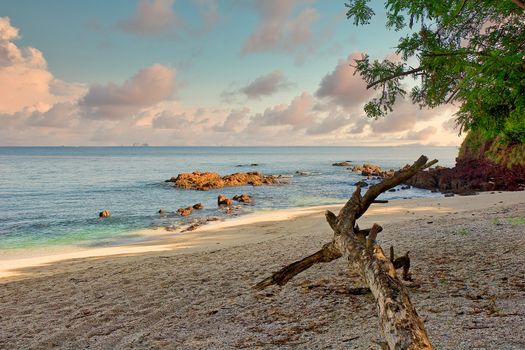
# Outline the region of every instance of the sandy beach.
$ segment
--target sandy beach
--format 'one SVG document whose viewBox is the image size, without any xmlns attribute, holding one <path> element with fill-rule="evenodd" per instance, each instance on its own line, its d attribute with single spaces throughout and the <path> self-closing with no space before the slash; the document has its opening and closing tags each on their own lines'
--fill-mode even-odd
<svg viewBox="0 0 525 350">
<path fill-rule="evenodd" d="M 281 267 L 314 251 L 331 239 L 331 231 L 323 216 L 325 209 L 337 211 L 340 205 L 264 212 L 204 226 L 195 231 L 181 234 L 159 230 L 144 230 L 133 234 L 144 237 L 144 242 L 130 245 L 105 247 L 73 247 L 0 253 L 0 348 L 125 348 L 234 349 L 238 348 L 379 349 L 380 336 L 373 297 L 350 295 L 347 290 L 360 284 L 357 274 L 348 271 L 344 259 L 311 268 L 281 288 L 273 287 L 261 292 L 252 291 L 251 286 Z M 393 244 L 397 253 L 411 252 L 413 282 L 410 286 L 411 297 L 426 325 L 431 340 L 437 349 L 525 349 L 525 196 L 523 192 L 496 192 L 477 195 L 391 201 L 387 204 L 375 204 L 359 222 L 361 227 L 368 227 L 375 222 L 385 227 L 378 239 L 385 250 Z"/>
</svg>

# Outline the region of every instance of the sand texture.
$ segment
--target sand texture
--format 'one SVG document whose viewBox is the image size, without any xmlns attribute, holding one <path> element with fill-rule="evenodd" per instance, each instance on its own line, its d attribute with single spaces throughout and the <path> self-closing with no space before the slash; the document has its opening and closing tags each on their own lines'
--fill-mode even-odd
<svg viewBox="0 0 525 350">
<path fill-rule="evenodd" d="M 184 238 L 187 246 L 193 245 L 194 249 L 168 249 L 131 255 L 111 255 L 62 261 L 43 266 L 26 267 L 18 271 L 24 273 L 0 279 L 0 349 L 43 349 L 52 348 L 75 349 L 239 349 L 379 349 L 380 336 L 375 304 L 371 295 L 350 295 L 347 288 L 361 286 L 357 275 L 349 270 L 344 259 L 313 267 L 284 286 L 257 292 L 250 287 L 277 269 L 318 249 L 332 237 L 329 228 L 322 218 L 322 211 L 283 221 L 262 221 L 233 226 L 225 225 L 194 232 Z M 411 298 L 424 321 L 435 349 L 525 349 L 525 195 L 498 194 L 458 198 L 442 198 L 424 206 L 413 205 L 412 210 L 388 210 L 388 205 L 377 209 L 377 217 L 364 218 L 362 227 L 377 220 L 385 227 L 378 240 L 385 250 L 393 244 L 398 255 L 410 250 L 414 281 L 410 286 Z M 197 244 L 204 237 L 207 244 Z"/>
</svg>

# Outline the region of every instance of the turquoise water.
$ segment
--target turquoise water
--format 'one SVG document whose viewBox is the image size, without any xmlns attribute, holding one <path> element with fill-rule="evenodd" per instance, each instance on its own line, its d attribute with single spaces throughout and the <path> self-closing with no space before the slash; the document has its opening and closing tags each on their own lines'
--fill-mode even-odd
<svg viewBox="0 0 525 350">
<path fill-rule="evenodd" d="M 254 205 L 244 207 L 243 212 L 339 203 L 349 198 L 355 188 L 353 184 L 363 178 L 343 167 L 330 166 L 334 162 L 348 160 L 356 163 L 371 162 L 388 169 L 401 167 L 414 161 L 422 154 L 439 159 L 442 166 L 452 166 L 457 152 L 456 147 L 261 147 L 0 147 L 0 249 L 9 249 L 53 245 L 100 245 L 139 240 L 129 232 L 142 228 L 176 226 L 183 224 L 192 218 L 182 218 L 172 215 L 162 218 L 157 214 L 158 208 L 165 208 L 169 213 L 201 201 L 206 209 L 191 216 L 224 215 L 217 210 L 216 201 L 218 194 L 231 196 L 245 192 L 254 196 Z M 206 192 L 176 189 L 163 181 L 182 172 L 197 171 L 216 171 L 222 174 L 256 170 L 268 174 L 282 174 L 291 176 L 289 185 L 218 189 Z M 384 194 L 383 199 L 424 197 L 436 195 L 424 190 L 410 189 Z M 108 208 L 113 216 L 107 219 L 98 219 L 98 212 Z M 294 176 L 297 170 L 310 172 L 310 176 Z M 258 163 L 258 167 L 250 167 L 251 163 Z"/>
</svg>

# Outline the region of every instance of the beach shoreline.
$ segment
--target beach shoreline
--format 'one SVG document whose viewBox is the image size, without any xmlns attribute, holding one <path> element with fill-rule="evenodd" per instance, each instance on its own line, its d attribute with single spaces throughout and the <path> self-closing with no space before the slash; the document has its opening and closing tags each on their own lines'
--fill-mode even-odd
<svg viewBox="0 0 525 350">
<path fill-rule="evenodd" d="M 241 218 L 206 227 L 174 237 L 161 237 L 130 248 L 114 247 L 67 256 L 35 266 L 35 260 L 10 270 L 12 274 L 0 280 L 0 302 L 4 308 L 0 320 L 0 348 L 46 348 L 141 349 L 162 348 L 199 349 L 277 349 L 346 348 L 365 349 L 381 339 L 374 299 L 369 295 L 351 295 L 348 288 L 361 286 L 358 274 L 349 269 L 347 259 L 316 265 L 297 276 L 284 286 L 274 286 L 259 292 L 251 288 L 278 269 L 315 251 L 331 239 L 333 234 L 324 218 L 324 208 L 302 209 L 302 215 L 290 211 Z M 506 192 L 473 196 L 395 201 L 373 205 L 358 222 L 363 229 L 376 221 L 385 228 L 377 239 L 385 251 L 393 245 L 398 256 L 410 250 L 412 281 L 409 286 L 410 297 L 426 327 L 433 345 L 438 349 L 465 350 L 475 348 L 516 350 L 525 348 L 525 284 L 523 280 L 525 273 L 525 199 L 522 192 Z"/>
<path fill-rule="evenodd" d="M 16 278 L 24 278 L 24 270 L 72 260 L 165 252 L 172 252 L 176 254 L 190 254 L 215 249 L 219 246 L 223 248 L 263 241 L 269 237 L 261 232 L 267 227 L 278 226 L 280 222 L 288 226 L 286 230 L 296 230 L 294 222 L 302 220 L 311 225 L 311 229 L 323 232 L 330 230 L 324 219 L 324 212 L 328 209 L 337 213 L 344 203 L 339 204 L 261 211 L 207 224 L 199 227 L 194 231 L 182 232 L 173 232 L 160 228 L 131 231 L 127 236 L 138 238 L 136 243 L 128 244 L 118 244 L 118 240 L 109 246 L 78 246 L 70 245 L 0 251 L 0 283 Z M 363 226 L 369 226 L 373 223 L 385 224 L 417 219 L 438 217 L 469 210 L 483 210 L 498 205 L 514 205 L 525 202 L 523 192 L 487 192 L 472 196 L 434 197 L 390 200 L 387 204 L 374 204 L 358 222 Z"/>
</svg>

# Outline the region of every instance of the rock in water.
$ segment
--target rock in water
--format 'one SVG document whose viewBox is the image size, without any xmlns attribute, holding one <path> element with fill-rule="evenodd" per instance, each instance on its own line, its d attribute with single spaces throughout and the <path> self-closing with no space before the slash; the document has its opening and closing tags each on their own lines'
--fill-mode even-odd
<svg viewBox="0 0 525 350">
<path fill-rule="evenodd" d="M 158 214 L 163 215 L 165 214 L 165 211 L 162 207 L 160 210 L 159 208 Z"/>
<path fill-rule="evenodd" d="M 357 172 L 361 172 L 361 175 L 371 177 L 375 176 L 379 177 L 383 179 L 384 178 L 392 177 L 394 175 L 394 171 L 392 170 L 386 171 L 384 170 L 379 166 L 372 164 L 366 163 L 362 165 L 354 166 L 351 171 Z"/>
<path fill-rule="evenodd" d="M 345 161 L 341 162 L 337 162 L 332 164 L 332 166 L 352 166 L 351 162 Z"/>
<path fill-rule="evenodd" d="M 192 208 L 198 210 L 200 210 L 204 208 L 203 204 L 201 203 L 197 203 L 193 205 Z"/>
<path fill-rule="evenodd" d="M 233 204 L 233 200 L 223 195 L 219 195 L 218 198 L 218 206 L 232 206 Z"/>
<path fill-rule="evenodd" d="M 255 186 L 282 183 L 280 178 L 272 176 L 266 176 L 259 172 L 236 173 L 222 177 L 218 173 L 206 172 L 194 172 L 192 173 L 182 173 L 165 181 L 169 182 L 173 182 L 177 188 L 201 190 L 205 191 L 212 189 L 227 187 L 250 185 Z"/>
<path fill-rule="evenodd" d="M 103 210 L 103 211 L 99 213 L 99 217 L 102 218 L 106 218 L 110 217 L 110 213 L 109 210 Z"/>
<path fill-rule="evenodd" d="M 192 207 L 189 207 L 185 208 L 179 208 L 176 213 L 182 216 L 189 216 L 192 212 L 193 208 Z"/>
<path fill-rule="evenodd" d="M 358 181 L 360 182 L 357 182 L 353 185 L 356 186 L 363 187 L 367 187 L 369 184 L 367 182 L 363 181 Z"/>
<path fill-rule="evenodd" d="M 234 200 L 241 203 L 251 203 L 252 201 L 252 197 L 250 195 L 246 194 L 243 194 L 235 196 L 234 195 L 233 200 Z"/>
</svg>

